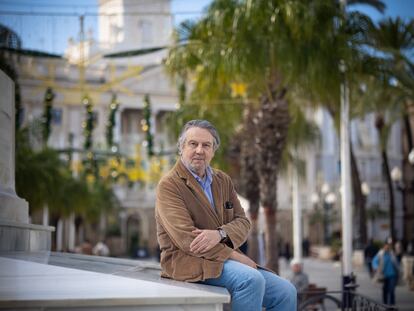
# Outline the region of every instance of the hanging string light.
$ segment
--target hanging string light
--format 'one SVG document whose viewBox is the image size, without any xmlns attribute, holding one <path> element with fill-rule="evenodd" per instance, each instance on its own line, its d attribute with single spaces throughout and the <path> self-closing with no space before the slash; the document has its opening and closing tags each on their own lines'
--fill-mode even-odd
<svg viewBox="0 0 414 311">
<path fill-rule="evenodd" d="M 106 132 L 106 140 L 108 148 L 111 148 L 112 151 L 117 151 L 113 141 L 115 122 L 116 124 L 116 115 L 119 105 L 116 94 L 113 94 L 110 106 L 109 107 L 110 109 L 107 123 Z"/>
<path fill-rule="evenodd" d="M 42 123 L 43 127 L 42 132 L 43 146 L 46 147 L 51 131 L 51 124 L 52 114 L 53 100 L 55 96 L 55 95 L 50 87 L 48 87 L 45 94 L 44 101 L 44 109 L 42 119 Z"/>
<path fill-rule="evenodd" d="M 150 158 L 154 155 L 153 146 L 153 137 L 151 129 L 151 106 L 150 99 L 148 94 L 146 94 L 144 98 L 144 118 L 141 122 L 142 126 L 142 130 L 145 132 L 146 136 L 145 144 L 147 148 L 147 153 Z"/>
<path fill-rule="evenodd" d="M 95 128 L 95 123 L 93 111 L 93 105 L 91 99 L 85 94 L 82 100 L 82 104 L 85 106 L 86 112 L 86 120 L 82 122 L 82 126 L 84 130 L 85 141 L 84 142 L 84 148 L 86 152 L 86 159 L 83 160 L 84 166 L 84 173 L 87 180 L 91 183 L 96 180 L 98 176 L 98 172 L 97 163 L 95 156 L 92 150 L 93 144 L 93 135 L 92 137 L 94 126 Z"/>
<path fill-rule="evenodd" d="M 86 112 L 86 119 L 82 124 L 83 129 L 84 127 L 84 137 L 85 135 L 84 148 L 87 150 L 91 150 L 93 145 L 92 136 L 94 125 L 93 107 L 91 99 L 86 95 L 85 95 L 82 100 L 83 105 L 85 106 Z"/>
</svg>

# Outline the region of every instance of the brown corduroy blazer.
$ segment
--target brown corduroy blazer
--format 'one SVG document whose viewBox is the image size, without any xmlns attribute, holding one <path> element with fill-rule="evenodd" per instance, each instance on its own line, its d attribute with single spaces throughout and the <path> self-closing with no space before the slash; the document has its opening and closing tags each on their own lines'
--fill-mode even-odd
<svg viewBox="0 0 414 311">
<path fill-rule="evenodd" d="M 221 171 L 213 169 L 212 193 L 215 205 L 215 210 L 211 205 L 198 182 L 179 159 L 173 169 L 165 176 L 161 180 L 157 188 L 157 192 L 155 214 L 157 226 L 157 237 L 161 252 L 161 258 L 162 276 L 177 280 L 193 282 L 219 277 L 222 271 L 224 261 L 228 259 L 233 249 L 237 250 L 246 239 L 250 228 L 250 223 L 243 210 L 238 199 L 230 177 Z M 209 251 L 201 254 L 196 254 L 190 251 L 190 244 L 196 236 L 192 231 L 196 229 L 214 229 L 223 228 L 232 242 L 233 248 L 222 243 L 218 244 Z"/>
</svg>

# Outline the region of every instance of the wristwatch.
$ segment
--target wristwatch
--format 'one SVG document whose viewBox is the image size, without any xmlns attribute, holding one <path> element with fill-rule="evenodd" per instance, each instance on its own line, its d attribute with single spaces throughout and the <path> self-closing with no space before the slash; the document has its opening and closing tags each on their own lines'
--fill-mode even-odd
<svg viewBox="0 0 414 311">
<path fill-rule="evenodd" d="M 227 238 L 227 233 L 221 228 L 219 228 L 217 229 L 220 235 L 220 239 L 221 237 L 220 243 L 222 243 L 226 242 Z"/>
</svg>

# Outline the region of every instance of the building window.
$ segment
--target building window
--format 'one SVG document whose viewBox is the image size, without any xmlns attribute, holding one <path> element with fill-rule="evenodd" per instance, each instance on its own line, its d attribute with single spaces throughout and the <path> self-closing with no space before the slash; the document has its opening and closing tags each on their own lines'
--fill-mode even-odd
<svg viewBox="0 0 414 311">
<path fill-rule="evenodd" d="M 152 43 L 153 39 L 153 26 L 151 21 L 147 20 L 142 20 L 138 22 L 139 33 L 140 32 L 141 43 L 145 44 L 149 44 Z"/>
<path fill-rule="evenodd" d="M 120 27 L 115 24 L 111 24 L 110 27 L 110 42 L 112 43 L 116 43 L 121 41 L 121 27 Z"/>
<path fill-rule="evenodd" d="M 60 125 L 62 124 L 62 108 L 52 108 L 52 124 L 61 126 Z"/>
<path fill-rule="evenodd" d="M 141 121 L 144 117 L 141 110 L 135 109 L 126 109 L 122 112 L 121 119 L 121 128 L 122 134 L 127 134 L 125 135 L 132 134 L 141 134 L 142 132 L 141 125 Z"/>
</svg>

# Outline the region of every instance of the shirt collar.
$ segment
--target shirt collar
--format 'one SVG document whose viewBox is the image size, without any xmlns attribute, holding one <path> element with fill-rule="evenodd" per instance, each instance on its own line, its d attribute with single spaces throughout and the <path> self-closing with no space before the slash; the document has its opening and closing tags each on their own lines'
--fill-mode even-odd
<svg viewBox="0 0 414 311">
<path fill-rule="evenodd" d="M 192 175 L 199 183 L 203 185 L 207 184 L 211 185 L 212 181 L 212 170 L 210 166 L 207 166 L 206 170 L 206 174 L 204 179 L 203 179 L 196 174 L 181 160 L 182 163 Z"/>
</svg>

